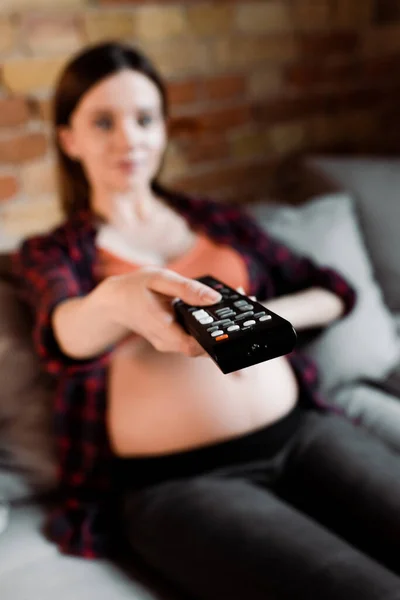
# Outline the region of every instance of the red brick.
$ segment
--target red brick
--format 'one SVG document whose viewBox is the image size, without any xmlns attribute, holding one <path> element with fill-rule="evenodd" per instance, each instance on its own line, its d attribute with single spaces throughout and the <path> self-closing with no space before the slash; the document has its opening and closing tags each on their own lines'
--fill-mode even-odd
<svg viewBox="0 0 400 600">
<path fill-rule="evenodd" d="M 52 98 L 39 98 L 31 97 L 29 100 L 30 109 L 34 117 L 43 121 L 51 121 L 52 117 Z"/>
<path fill-rule="evenodd" d="M 234 99 L 245 96 L 246 90 L 246 78 L 243 76 L 222 76 L 204 80 L 202 84 L 202 90 L 206 99 L 218 100 L 229 99 Z"/>
<path fill-rule="evenodd" d="M 284 96 L 275 98 L 262 103 L 258 103 L 253 106 L 252 114 L 255 121 L 264 124 L 270 124 L 291 121 L 310 115 L 321 110 L 325 110 L 327 99 L 325 94 L 320 94 L 317 96 L 308 95 L 304 94 L 293 97 Z"/>
<path fill-rule="evenodd" d="M 199 79 L 186 79 L 181 81 L 172 81 L 168 83 L 168 95 L 171 106 L 177 106 L 194 103 L 198 100 L 199 94 Z"/>
<path fill-rule="evenodd" d="M 324 28 L 328 29 L 332 20 L 332 14 L 333 6 L 331 0 L 291 0 L 291 6 L 293 21 L 297 29 L 306 30 L 312 30 Z"/>
<path fill-rule="evenodd" d="M 129 4 L 134 5 L 154 5 L 156 0 L 98 0 L 96 4 L 102 5 L 111 6 L 125 5 Z M 244 1 L 242 0 L 219 0 L 219 4 L 238 4 Z M 176 4 L 176 0 L 161 0 L 160 4 Z M 199 0 L 190 0 L 186 3 L 195 5 Z M 257 3 L 264 3 L 266 0 L 252 0 L 252 2 Z"/>
<path fill-rule="evenodd" d="M 18 183 L 15 177 L 11 176 L 0 176 L 0 202 L 8 200 L 16 195 L 18 191 Z"/>
<path fill-rule="evenodd" d="M 243 76 L 218 76 L 204 79 L 194 78 L 177 81 L 171 81 L 168 85 L 168 91 L 171 105 L 178 106 L 195 103 L 200 100 L 219 100 L 243 98 L 246 93 L 246 78 Z"/>
<path fill-rule="evenodd" d="M 305 63 L 291 66 L 287 69 L 286 78 L 288 83 L 295 86 L 308 89 L 313 86 L 316 87 L 330 85 L 334 86 L 346 84 L 357 81 L 360 73 L 360 65 L 354 62 L 348 62 L 340 64 L 316 64 L 312 65 Z"/>
<path fill-rule="evenodd" d="M 97 4 L 101 5 L 112 6 L 117 5 L 115 6 L 122 5 L 143 5 L 145 4 L 154 5 L 154 0 L 98 0 Z M 176 2 L 173 0 L 164 0 L 165 5 L 169 3 L 172 4 Z"/>
<path fill-rule="evenodd" d="M 329 109 L 333 112 L 335 111 L 355 109 L 365 109 L 376 110 L 387 102 L 388 98 L 386 90 L 382 90 L 366 86 L 362 86 L 356 89 L 339 92 L 336 97 L 331 98 L 327 103 Z"/>
<path fill-rule="evenodd" d="M 156 0 L 98 0 L 97 4 L 102 5 L 116 5 L 124 4 L 141 5 L 145 4 L 154 5 Z M 242 2 L 244 0 L 220 0 L 221 3 L 228 4 L 233 4 Z M 176 0 L 162 0 L 162 4 L 176 4 Z M 189 3 L 196 4 L 197 0 L 189 0 L 188 4 Z M 251 0 L 254 2 L 258 2 L 262 3 L 266 0 Z"/>
<path fill-rule="evenodd" d="M 215 131 L 218 130 L 223 131 L 246 124 L 251 120 L 251 115 L 250 106 L 246 105 L 241 105 L 236 107 L 232 107 L 206 112 L 204 110 L 198 118 L 201 130 L 211 130 Z"/>
<path fill-rule="evenodd" d="M 397 78 L 393 76 L 398 73 L 400 69 L 400 54 L 396 54 L 389 56 L 369 59 L 362 65 L 362 76 L 365 81 L 375 81 L 390 80 L 391 82 L 395 82 Z"/>
<path fill-rule="evenodd" d="M 228 166 L 222 166 L 216 165 L 214 169 L 200 174 L 190 175 L 180 178 L 174 182 L 174 187 L 180 190 L 186 190 L 203 193 L 217 194 L 221 190 L 238 190 L 244 185 L 248 186 L 251 181 L 256 186 L 256 182 L 263 183 L 269 178 L 271 171 L 271 166 L 266 162 L 253 164 L 232 164 Z"/>
<path fill-rule="evenodd" d="M 201 113 L 191 116 L 174 118 L 171 119 L 170 128 L 171 134 L 176 137 L 182 135 L 184 136 L 203 133 L 211 131 L 215 132 L 224 131 L 247 124 L 251 121 L 251 110 L 249 105 L 240 105 L 240 106 L 208 111 L 203 110 Z"/>
<path fill-rule="evenodd" d="M 11 163 L 21 163 L 28 160 L 42 156 L 46 152 L 47 146 L 47 142 L 45 136 L 41 133 L 30 133 L 5 139 L 0 139 L 0 162 Z"/>
<path fill-rule="evenodd" d="M 358 48 L 360 40 L 359 35 L 353 32 L 338 32 L 334 33 L 316 33 L 302 34 L 299 38 L 299 46 L 302 54 L 305 58 L 318 59 L 325 61 L 327 57 L 339 54 L 344 54 L 347 56 L 352 53 Z"/>
<path fill-rule="evenodd" d="M 194 140 L 184 140 L 180 142 L 180 147 L 187 161 L 194 164 L 202 162 L 206 162 L 218 160 L 229 157 L 230 152 L 229 145 L 225 137 L 221 134 L 216 134 L 205 137 L 204 135 Z"/>
<path fill-rule="evenodd" d="M 352 29 L 357 28 L 361 29 L 365 28 L 373 22 L 373 15 L 375 7 L 378 3 L 376 0 L 364 0 L 360 1 L 348 0 L 337 0 L 332 4 L 331 27 L 349 28 Z M 380 4 L 383 0 L 379 0 Z"/>
<path fill-rule="evenodd" d="M 29 120 L 29 108 L 26 100 L 20 97 L 8 97 L 0 100 L 0 127 L 6 127 L 24 124 Z"/>
<path fill-rule="evenodd" d="M 276 123 L 292 121 L 320 114 L 335 114 L 341 111 L 353 109 L 374 109 L 382 106 L 387 99 L 388 95 L 385 89 L 377 89 L 366 86 L 360 86 L 353 89 L 338 89 L 338 91 L 309 93 L 299 94 L 298 96 L 277 98 L 263 103 L 254 104 L 252 113 L 255 121 L 264 125 L 268 125 Z"/>
<path fill-rule="evenodd" d="M 393 0 L 382 0 L 376 3 L 375 14 L 375 21 L 378 23 L 390 23 L 394 21 L 400 19 L 400 6 L 398 2 Z"/>
<path fill-rule="evenodd" d="M 169 135 L 173 138 L 187 137 L 191 137 L 197 135 L 201 132 L 200 124 L 196 116 L 172 116 L 169 121 Z"/>
<path fill-rule="evenodd" d="M 44 99 L 40 100 L 38 108 L 39 108 L 39 112 L 40 118 L 44 121 L 50 121 L 52 118 L 53 102 L 52 98 L 46 98 L 48 99 Z"/>
</svg>

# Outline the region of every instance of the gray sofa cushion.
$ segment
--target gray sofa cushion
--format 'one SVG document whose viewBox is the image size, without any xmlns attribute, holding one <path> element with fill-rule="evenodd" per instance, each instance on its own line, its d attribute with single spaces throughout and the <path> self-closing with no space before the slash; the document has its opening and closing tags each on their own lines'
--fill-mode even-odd
<svg viewBox="0 0 400 600">
<path fill-rule="evenodd" d="M 393 158 L 340 158 L 329 156 L 319 156 L 306 158 L 306 164 L 327 176 L 337 185 L 350 192 L 355 199 L 357 211 L 365 238 L 366 245 L 372 261 L 377 279 L 382 288 L 387 304 L 392 311 L 400 312 L 400 238 L 399 234 L 400 220 L 400 160 Z"/>
<path fill-rule="evenodd" d="M 358 294 L 358 300 L 355 308 L 349 316 L 332 325 L 306 347 L 306 351 L 318 364 L 321 377 L 321 389 L 327 394 L 336 386 L 365 377 L 374 378 L 382 378 L 398 363 L 400 346 L 396 333 L 394 321 L 383 301 L 380 289 L 374 280 L 369 260 L 354 212 L 352 199 L 347 194 L 333 194 L 328 196 L 316 199 L 298 207 L 262 204 L 251 207 L 250 210 L 266 230 L 299 253 L 307 255 L 320 264 L 330 266 L 342 273 L 354 286 Z"/>
<path fill-rule="evenodd" d="M 331 401 L 336 405 L 341 407 L 349 418 L 357 422 L 392 448 L 397 452 L 400 452 L 400 398 L 387 393 L 382 390 L 363 383 L 341 387 L 331 395 Z"/>
<path fill-rule="evenodd" d="M 12 471 L 8 467 L 4 468 L 0 468 L 0 498 L 2 498 L 8 502 L 18 502 L 33 498 L 33 491 L 26 479 L 22 474 Z"/>
<path fill-rule="evenodd" d="M 134 580 L 117 567 L 106 561 L 90 561 L 61 555 L 53 544 L 46 541 L 40 530 L 43 519 L 43 512 L 38 506 L 12 508 L 9 526 L 0 538 L 0 580 L 1 600 L 77 600 L 152 600 L 161 599 L 144 586 Z"/>
</svg>

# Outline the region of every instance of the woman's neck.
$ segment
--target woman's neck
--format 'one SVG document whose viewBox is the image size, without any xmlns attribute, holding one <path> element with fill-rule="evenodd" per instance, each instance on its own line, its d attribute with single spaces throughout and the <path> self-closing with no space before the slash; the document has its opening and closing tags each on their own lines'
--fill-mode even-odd
<svg viewBox="0 0 400 600">
<path fill-rule="evenodd" d="M 104 190 L 93 190 L 90 201 L 92 210 L 96 214 L 103 220 L 120 228 L 125 228 L 139 221 L 146 222 L 151 219 L 159 201 L 150 188 L 151 187 L 144 187 L 140 190 L 136 191 L 132 190 L 126 193 Z"/>
</svg>

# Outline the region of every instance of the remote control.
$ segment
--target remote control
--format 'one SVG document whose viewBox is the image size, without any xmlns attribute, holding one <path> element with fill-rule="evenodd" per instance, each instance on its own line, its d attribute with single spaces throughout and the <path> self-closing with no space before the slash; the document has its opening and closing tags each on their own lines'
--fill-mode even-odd
<svg viewBox="0 0 400 600">
<path fill-rule="evenodd" d="M 224 374 L 229 373 L 290 353 L 296 344 L 297 335 L 290 322 L 267 309 L 261 304 L 238 292 L 234 289 L 213 277 L 207 275 L 196 279 L 222 294 L 221 302 L 208 306 L 196 307 L 188 304 L 179 299 L 173 302 L 177 320 L 186 331 L 196 339 Z"/>
</svg>

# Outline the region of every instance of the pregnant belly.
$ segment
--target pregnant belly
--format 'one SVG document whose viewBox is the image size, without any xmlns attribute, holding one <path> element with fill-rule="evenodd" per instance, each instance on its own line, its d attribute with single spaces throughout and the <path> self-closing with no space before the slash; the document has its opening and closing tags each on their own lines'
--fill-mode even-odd
<svg viewBox="0 0 400 600">
<path fill-rule="evenodd" d="M 297 381 L 288 361 L 282 357 L 227 375 L 222 374 L 209 357 L 190 358 L 179 354 L 158 352 L 146 341 L 137 339 L 124 345 L 116 351 L 112 359 L 109 372 L 109 399 L 107 422 L 110 440 L 115 453 L 121 456 L 152 455 L 161 454 L 193 448 L 234 437 L 246 433 L 273 422 L 287 414 L 296 403 L 298 394 Z"/>
</svg>

